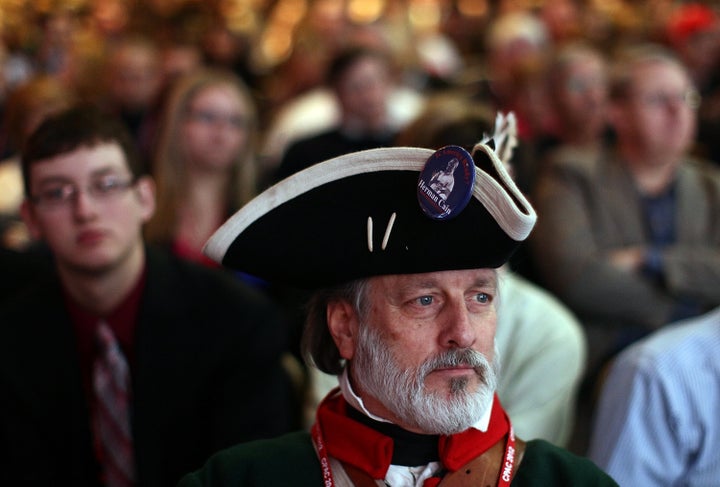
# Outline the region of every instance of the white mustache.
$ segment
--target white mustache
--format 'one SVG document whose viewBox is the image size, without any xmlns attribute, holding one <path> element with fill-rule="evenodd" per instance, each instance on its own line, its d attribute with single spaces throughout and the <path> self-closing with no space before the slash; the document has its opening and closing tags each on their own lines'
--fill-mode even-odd
<svg viewBox="0 0 720 487">
<path fill-rule="evenodd" d="M 437 369 L 465 366 L 473 367 L 480 376 L 487 370 L 492 367 L 486 357 L 481 353 L 472 349 L 453 349 L 436 356 L 424 362 L 421 367 L 420 371 L 423 377 Z"/>
</svg>

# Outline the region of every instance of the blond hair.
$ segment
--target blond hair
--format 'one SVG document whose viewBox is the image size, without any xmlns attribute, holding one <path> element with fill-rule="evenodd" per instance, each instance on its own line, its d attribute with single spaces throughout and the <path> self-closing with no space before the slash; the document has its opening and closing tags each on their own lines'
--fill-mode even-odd
<svg viewBox="0 0 720 487">
<path fill-rule="evenodd" d="M 254 101 L 248 88 L 241 79 L 229 71 L 218 69 L 201 69 L 187 74 L 177 80 L 171 89 L 161 120 L 152 171 L 157 183 L 157 210 L 154 217 L 146 226 L 146 237 L 149 242 L 166 244 L 172 241 L 175 234 L 178 216 L 177 211 L 181 200 L 191 182 L 188 177 L 188 156 L 183 144 L 183 138 L 181 129 L 192 102 L 199 93 L 210 87 L 225 86 L 232 88 L 241 100 L 247 111 L 244 115 L 247 121 L 248 138 L 243 150 L 236 155 L 231 171 L 231 176 L 227 193 L 223 197 L 229 212 L 239 208 L 252 198 L 257 193 L 257 171 L 255 155 L 257 144 L 257 115 Z"/>
</svg>

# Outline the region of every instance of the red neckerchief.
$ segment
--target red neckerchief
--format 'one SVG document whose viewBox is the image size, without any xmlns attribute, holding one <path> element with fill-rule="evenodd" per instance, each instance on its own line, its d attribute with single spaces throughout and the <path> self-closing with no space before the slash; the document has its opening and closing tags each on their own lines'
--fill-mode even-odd
<svg viewBox="0 0 720 487">
<path fill-rule="evenodd" d="M 375 479 L 384 479 L 391 462 L 393 451 L 393 440 L 374 430 L 347 417 L 346 413 L 348 405 L 342 395 L 331 392 L 318 407 L 316 422 L 322 434 L 328 454 L 342 462 L 358 467 Z M 496 395 L 493 402 L 490 421 L 486 432 L 471 428 L 458 434 L 439 437 L 439 460 L 445 469 L 452 472 L 457 470 L 489 449 L 508 434 L 510 426 L 507 416 Z"/>
</svg>

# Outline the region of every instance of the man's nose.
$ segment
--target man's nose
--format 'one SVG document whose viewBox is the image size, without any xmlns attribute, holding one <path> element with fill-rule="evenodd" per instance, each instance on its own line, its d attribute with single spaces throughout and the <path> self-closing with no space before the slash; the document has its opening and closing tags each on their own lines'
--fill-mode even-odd
<svg viewBox="0 0 720 487">
<path fill-rule="evenodd" d="M 469 348 L 475 344 L 476 338 L 475 324 L 468 309 L 464 300 L 459 300 L 450 302 L 446 305 L 443 328 L 442 345 L 446 347 L 455 348 Z"/>
<path fill-rule="evenodd" d="M 71 202 L 73 213 L 77 220 L 86 220 L 95 216 L 97 207 L 97 202 L 89 192 L 85 190 L 78 190 L 73 196 Z"/>
</svg>

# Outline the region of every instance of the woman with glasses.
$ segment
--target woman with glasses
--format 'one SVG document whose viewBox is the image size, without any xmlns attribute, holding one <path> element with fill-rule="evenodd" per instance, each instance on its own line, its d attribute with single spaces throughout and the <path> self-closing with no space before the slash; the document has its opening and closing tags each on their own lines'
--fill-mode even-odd
<svg viewBox="0 0 720 487">
<path fill-rule="evenodd" d="M 153 168 L 158 190 L 158 211 L 148 226 L 146 236 L 150 242 L 171 247 L 176 254 L 195 261 L 208 262 L 201 254 L 202 247 L 207 239 L 229 215 L 250 199 L 256 192 L 256 169 L 255 154 L 257 130 L 256 107 L 248 89 L 238 77 L 228 71 L 203 69 L 186 75 L 178 80 L 171 91 L 161 121 Z"/>
</svg>

